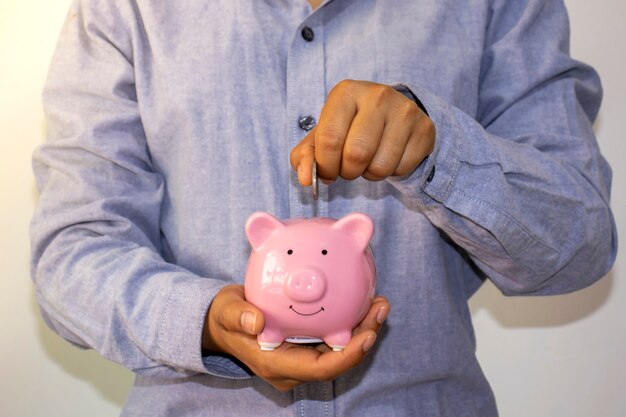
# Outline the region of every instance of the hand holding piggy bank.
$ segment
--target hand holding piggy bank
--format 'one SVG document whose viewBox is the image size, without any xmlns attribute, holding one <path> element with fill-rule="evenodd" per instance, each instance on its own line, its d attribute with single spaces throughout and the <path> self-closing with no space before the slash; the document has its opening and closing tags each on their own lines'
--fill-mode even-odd
<svg viewBox="0 0 626 417">
<path fill-rule="evenodd" d="M 265 328 L 258 337 L 258 342 L 262 350 L 273 350 L 285 341 L 296 342 L 323 341 L 335 351 L 342 350 L 352 338 L 352 330 L 363 318 L 371 305 L 376 283 L 376 271 L 369 245 L 373 232 L 373 224 L 369 217 L 360 213 L 350 214 L 338 220 L 327 218 L 297 219 L 281 221 L 266 213 L 257 212 L 251 215 L 246 224 L 245 231 L 253 250 L 250 256 L 245 278 L 245 298 L 263 312 L 265 319 Z"/>
</svg>

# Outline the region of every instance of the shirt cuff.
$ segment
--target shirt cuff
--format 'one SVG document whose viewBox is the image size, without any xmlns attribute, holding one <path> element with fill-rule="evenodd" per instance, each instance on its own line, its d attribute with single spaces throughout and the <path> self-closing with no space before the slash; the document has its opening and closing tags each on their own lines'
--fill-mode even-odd
<svg viewBox="0 0 626 417">
<path fill-rule="evenodd" d="M 422 88 L 401 82 L 392 84 L 392 87 L 417 103 L 431 119 L 435 126 L 435 143 L 433 152 L 424 160 L 412 174 L 402 177 L 394 177 L 388 178 L 401 192 L 425 205 L 432 204 L 444 203 L 449 196 L 453 187 L 460 168 L 460 158 L 462 150 L 462 144 L 460 132 L 461 128 L 456 125 L 455 118 L 450 116 L 452 110 L 446 102 Z"/>
<path fill-rule="evenodd" d="M 220 289 L 229 283 L 199 277 L 184 277 L 178 282 L 173 283 L 169 297 L 164 307 L 158 329 L 158 360 L 168 365 L 178 372 L 189 375 L 189 371 L 201 373 L 206 373 L 221 377 L 241 379 L 252 376 L 246 367 L 235 359 L 220 355 L 202 356 L 202 334 L 206 315 L 212 301 Z"/>
<path fill-rule="evenodd" d="M 215 376 L 233 379 L 245 379 L 250 378 L 255 375 L 243 364 L 233 357 L 227 356 L 216 355 L 204 356 L 202 359 L 207 373 Z"/>
</svg>

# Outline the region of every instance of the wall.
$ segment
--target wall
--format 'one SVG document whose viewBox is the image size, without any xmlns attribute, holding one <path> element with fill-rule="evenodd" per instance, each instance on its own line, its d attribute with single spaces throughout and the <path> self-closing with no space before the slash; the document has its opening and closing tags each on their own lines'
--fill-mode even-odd
<svg viewBox="0 0 626 417">
<path fill-rule="evenodd" d="M 30 166 L 30 153 L 43 139 L 45 129 L 40 102 L 40 93 L 54 45 L 70 1 L 4 0 L 0 4 L 0 199 L 0 366 L 3 376 L 0 380 L 0 416 L 109 416 L 118 415 L 132 381 L 131 373 L 106 361 L 93 352 L 73 349 L 44 326 L 38 314 L 29 273 L 28 223 L 37 197 Z M 471 301 L 478 339 L 478 353 L 486 373 L 492 382 L 503 417 L 620 417 L 626 415 L 626 397 L 624 391 L 626 336 L 626 303 L 622 302 L 626 297 L 626 258 L 622 250 L 613 271 L 596 285 L 572 295 L 544 298 L 504 298 L 491 286 L 485 286 Z M 623 137 L 624 103 L 626 99 L 626 82 L 622 74 L 626 65 L 626 3 L 615 0 L 568 0 L 571 15 L 573 56 L 594 65 L 602 76 L 605 88 L 605 99 L 596 128 L 601 147 L 612 164 L 614 171 L 613 205 L 622 238 L 626 235 L 626 196 L 624 192 L 626 147 Z"/>
<path fill-rule="evenodd" d="M 626 416 L 625 378 L 626 374 L 626 307 L 623 301 L 626 297 L 626 253 L 621 246 L 615 266 L 605 278 L 589 288 L 571 295 L 541 298 L 504 298 L 490 285 L 486 286 L 470 301 L 478 339 L 478 356 L 492 385 L 503 417 L 539 416 L 544 417 L 611 417 Z M 623 75 L 626 64 L 626 3 L 615 0 L 601 0 L 594 2 L 582 0 L 566 0 L 570 15 L 572 31 L 571 47 L 573 56 L 594 66 L 602 77 L 605 94 L 602 107 L 595 128 L 601 148 L 613 168 L 612 206 L 618 225 L 618 234 L 623 239 L 626 235 L 626 195 L 625 191 L 626 170 L 624 162 L 626 151 L 623 128 L 626 81 Z"/>
</svg>

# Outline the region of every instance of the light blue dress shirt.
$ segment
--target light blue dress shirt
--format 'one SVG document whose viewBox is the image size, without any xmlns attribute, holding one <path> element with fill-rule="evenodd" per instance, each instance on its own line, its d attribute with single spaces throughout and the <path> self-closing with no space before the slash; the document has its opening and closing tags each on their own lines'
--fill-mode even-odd
<svg viewBox="0 0 626 417">
<path fill-rule="evenodd" d="M 72 6 L 61 34 L 44 93 L 49 138 L 33 157 L 41 199 L 32 223 L 33 275 L 42 312 L 49 326 L 73 344 L 94 349 L 137 374 L 123 416 L 421 416 L 430 417 L 497 416 L 495 400 L 475 356 L 475 342 L 467 300 L 489 278 L 505 294 L 541 295 L 571 292 L 593 283 L 610 269 L 616 253 L 616 231 L 609 207 L 610 169 L 598 150 L 591 126 L 599 107 L 602 87 L 594 70 L 568 57 L 568 21 L 562 1 L 534 0 L 415 1 L 329 0 L 313 12 L 305 0 L 221 1 L 77 0 Z M 352 211 L 366 212 L 375 222 L 373 246 L 379 277 L 378 293 L 388 296 L 393 310 L 373 349 L 361 365 L 336 380 L 303 385 L 287 393 L 279 393 L 228 356 L 202 356 L 200 346 L 204 317 L 216 292 L 228 283 L 242 283 L 250 248 L 243 232 L 246 218 L 258 209 L 282 218 L 318 216 L 340 217 Z M 303 117 L 318 117 L 330 89 L 342 79 L 359 79 L 389 84 L 421 102 L 436 126 L 436 150 L 411 176 L 377 182 L 340 180 L 322 190 L 316 207 L 289 165 L 289 152 L 307 133 L 299 126 Z"/>
</svg>

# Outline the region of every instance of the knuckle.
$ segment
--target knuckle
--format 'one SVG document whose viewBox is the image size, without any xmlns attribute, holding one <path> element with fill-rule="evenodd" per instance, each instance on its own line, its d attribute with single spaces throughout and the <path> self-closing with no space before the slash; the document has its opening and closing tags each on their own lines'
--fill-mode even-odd
<svg viewBox="0 0 626 417">
<path fill-rule="evenodd" d="M 374 84 L 370 86 L 369 91 L 368 98 L 371 103 L 378 107 L 384 103 L 389 99 L 391 95 L 394 90 L 390 87 L 386 85 L 382 84 Z"/>
<path fill-rule="evenodd" d="M 342 158 L 345 163 L 352 164 L 361 165 L 369 162 L 369 153 L 365 147 L 357 144 L 346 147 L 344 150 Z"/>
<path fill-rule="evenodd" d="M 224 328 L 228 328 L 228 309 L 224 308 L 220 308 L 215 311 L 215 319 L 218 325 L 219 325 Z"/>
<path fill-rule="evenodd" d="M 401 177 L 409 175 L 409 174 L 413 171 L 407 168 L 409 167 L 403 166 L 398 167 L 393 174 L 395 176 L 401 176 Z"/>
<path fill-rule="evenodd" d="M 414 160 L 409 160 L 411 161 L 403 161 L 396 169 L 393 174 L 395 176 L 408 176 L 414 171 L 418 164 L 418 162 Z"/>
<path fill-rule="evenodd" d="M 298 161 L 303 158 L 302 157 L 303 145 L 304 144 L 300 143 L 293 148 L 290 153 L 290 162 L 292 166 L 295 166 Z"/>
<path fill-rule="evenodd" d="M 377 182 L 382 180 L 385 178 L 382 178 L 375 176 L 371 174 L 366 171 L 366 172 L 363 173 L 362 177 L 369 181 L 373 182 Z M 361 328 L 359 327 L 355 330 L 359 330 Z"/>
<path fill-rule="evenodd" d="M 338 128 L 331 125 L 327 125 L 319 128 L 316 137 L 316 146 L 324 152 L 336 152 L 342 149 L 343 143 L 343 138 Z"/>
<path fill-rule="evenodd" d="M 339 81 L 331 90 L 330 94 L 346 94 L 353 90 L 356 81 L 349 79 L 346 79 Z"/>
<path fill-rule="evenodd" d="M 396 111 L 397 116 L 402 120 L 415 120 L 419 115 L 420 110 L 415 103 L 407 99 L 405 99 L 398 107 Z"/>
<path fill-rule="evenodd" d="M 367 172 L 374 180 L 378 180 L 386 178 L 394 173 L 395 167 L 390 166 L 389 164 L 383 161 L 374 161 L 367 167 Z"/>
</svg>

